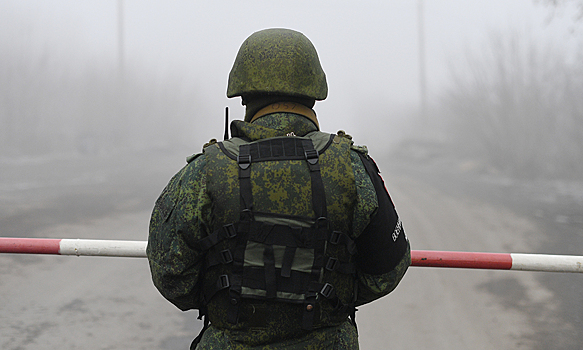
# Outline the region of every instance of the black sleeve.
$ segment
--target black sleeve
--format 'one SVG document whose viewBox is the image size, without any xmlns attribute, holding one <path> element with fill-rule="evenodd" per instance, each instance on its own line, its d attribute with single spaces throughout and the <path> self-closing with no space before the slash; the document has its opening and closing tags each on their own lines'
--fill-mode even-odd
<svg viewBox="0 0 583 350">
<path fill-rule="evenodd" d="M 378 200 L 378 209 L 372 216 L 369 224 L 361 235 L 356 239 L 356 243 L 358 252 L 356 259 L 357 266 L 362 272 L 373 275 L 377 275 L 389 272 L 400 262 L 407 250 L 407 240 L 400 220 L 397 214 L 393 203 L 387 191 L 383 180 L 379 174 L 380 172 L 376 164 L 369 156 L 358 153 L 365 168 L 373 183 Z"/>
</svg>

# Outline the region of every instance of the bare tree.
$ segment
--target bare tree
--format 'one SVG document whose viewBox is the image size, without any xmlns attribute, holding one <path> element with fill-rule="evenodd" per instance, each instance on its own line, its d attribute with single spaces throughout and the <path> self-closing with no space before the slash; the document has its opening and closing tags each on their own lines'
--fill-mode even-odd
<svg viewBox="0 0 583 350">
<path fill-rule="evenodd" d="M 549 45 L 543 47 L 515 33 L 509 36 L 494 33 L 480 55 L 468 53 L 465 68 L 457 67 L 453 69 L 454 82 L 452 88 L 443 97 L 449 112 L 449 126 L 450 138 L 458 150 L 464 150 L 467 156 L 477 157 L 498 170 L 517 176 L 540 177 L 556 176 L 569 177 L 582 173 L 581 159 L 583 146 L 583 104 L 580 97 L 583 93 L 583 68 L 580 60 L 568 61 L 564 52 L 555 46 Z"/>
<path fill-rule="evenodd" d="M 167 146 L 185 141 L 191 136 L 196 118 L 195 87 L 177 74 L 163 77 L 155 77 L 135 64 L 126 71 L 124 82 L 119 79 L 115 64 L 102 60 L 90 61 L 82 74 L 73 74 L 67 66 L 69 62 L 55 58 L 55 53 L 48 48 L 40 50 L 24 39 L 14 43 L 0 42 L 0 51 L 7 54 L 0 55 L 0 146 L 0 156 L 16 157 L 24 155 L 45 155 L 49 153 L 111 153 L 124 149 L 141 149 Z"/>
<path fill-rule="evenodd" d="M 552 8 L 551 16 L 555 16 L 558 14 L 557 12 L 561 13 L 565 11 L 568 12 L 575 10 L 576 14 L 572 19 L 577 22 L 583 20 L 583 0 L 535 0 L 535 3 L 545 5 Z"/>
</svg>

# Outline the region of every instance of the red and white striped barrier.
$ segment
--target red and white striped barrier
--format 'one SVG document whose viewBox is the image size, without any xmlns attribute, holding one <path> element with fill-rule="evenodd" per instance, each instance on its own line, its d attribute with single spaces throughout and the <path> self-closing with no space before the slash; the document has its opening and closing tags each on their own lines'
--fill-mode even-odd
<svg viewBox="0 0 583 350">
<path fill-rule="evenodd" d="M 147 242 L 143 241 L 98 240 L 76 239 L 48 239 L 26 238 L 8 238 L 0 237 L 0 253 L 37 254 L 71 255 L 82 256 L 97 256 L 120 257 L 137 257 L 142 258 L 146 257 L 146 246 Z"/>
<path fill-rule="evenodd" d="M 583 256 L 509 253 L 456 252 L 450 251 L 432 251 L 414 250 L 411 252 L 412 258 L 412 266 L 431 267 L 510 270 L 561 272 L 583 273 Z M 76 239 L 48 239 L 26 238 L 10 238 L 0 237 L 0 253 L 35 254 L 46 254 L 88 256 L 132 257 L 145 258 L 147 241 L 96 240 Z"/>
<path fill-rule="evenodd" d="M 507 253 L 455 252 L 451 251 L 412 251 L 412 266 L 438 267 L 482 269 L 517 270 L 527 271 L 568 272 L 583 273 L 583 256 L 535 254 Z"/>
</svg>

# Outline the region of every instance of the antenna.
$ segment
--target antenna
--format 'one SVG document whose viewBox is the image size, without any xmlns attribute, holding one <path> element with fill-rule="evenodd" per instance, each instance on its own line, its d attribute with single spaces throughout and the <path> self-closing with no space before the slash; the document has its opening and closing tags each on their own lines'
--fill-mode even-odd
<svg viewBox="0 0 583 350">
<path fill-rule="evenodd" d="M 228 108 L 229 107 L 225 107 L 225 127 L 224 140 L 228 140 L 229 138 L 229 129 L 228 131 L 229 123 L 229 118 L 228 113 L 229 115 Z"/>
</svg>

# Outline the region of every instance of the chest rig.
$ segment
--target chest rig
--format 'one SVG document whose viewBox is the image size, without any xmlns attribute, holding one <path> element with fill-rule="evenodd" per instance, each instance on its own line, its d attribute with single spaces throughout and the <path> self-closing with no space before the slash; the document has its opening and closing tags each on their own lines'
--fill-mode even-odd
<svg viewBox="0 0 583 350">
<path fill-rule="evenodd" d="M 205 153 L 211 173 L 211 182 L 216 181 L 221 183 L 209 186 L 210 196 L 218 202 L 214 207 L 221 217 L 215 218 L 214 232 L 197 242 L 198 248 L 207 251 L 203 296 L 212 323 L 221 327 L 239 329 L 270 326 L 268 320 L 259 325 L 247 311 L 250 304 L 254 313 L 258 303 L 269 302 L 280 312 L 286 310 L 287 317 L 282 322 L 290 322 L 289 328 L 299 327 L 303 330 L 340 323 L 353 313 L 356 296 L 353 257 L 356 252 L 355 244 L 348 233 L 336 229 L 342 226 L 346 232 L 350 226 L 350 219 L 341 226 L 331 221 L 327 196 L 335 199 L 335 192 L 346 206 L 351 201 L 345 188 L 334 189 L 335 180 L 326 174 L 323 181 L 322 170 L 335 171 L 322 168 L 324 152 L 335 148 L 336 153 L 347 148 L 333 135 L 316 133 L 319 149 L 315 149 L 312 137 L 279 137 L 250 142 L 238 140 L 236 145 L 219 143 Z M 350 208 L 336 205 L 334 210 L 338 212 L 334 217 L 351 217 Z M 224 207 L 238 206 L 238 213 L 229 213 Z M 280 188 L 285 190 L 260 194 L 267 188 Z M 293 179 L 304 183 L 296 184 L 288 178 L 298 173 L 302 176 Z M 222 187 L 230 188 L 229 193 L 220 192 Z M 279 197 L 285 197 L 283 208 Z M 219 175 L 221 179 L 212 176 L 214 171 Z M 352 171 L 349 166 L 344 172 Z M 347 174 L 335 174 L 342 177 Z"/>
</svg>

